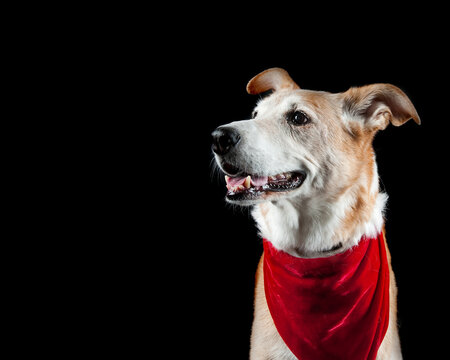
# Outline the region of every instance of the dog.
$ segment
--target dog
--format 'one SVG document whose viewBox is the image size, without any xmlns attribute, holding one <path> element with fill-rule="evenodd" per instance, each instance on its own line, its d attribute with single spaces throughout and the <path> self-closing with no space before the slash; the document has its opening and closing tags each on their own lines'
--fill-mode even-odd
<svg viewBox="0 0 450 360">
<path fill-rule="evenodd" d="M 253 207 L 252 214 L 264 243 L 264 251 L 256 271 L 254 313 L 250 344 L 250 360 L 286 359 L 402 360 L 397 324 L 396 305 L 397 289 L 384 236 L 384 209 L 388 196 L 379 189 L 379 180 L 372 142 L 376 133 L 391 124 L 398 127 L 411 119 L 420 125 L 420 119 L 414 106 L 405 93 L 394 85 L 381 83 L 351 88 L 345 92 L 333 93 L 301 89 L 284 69 L 272 68 L 258 74 L 249 81 L 246 89 L 249 94 L 266 94 L 258 102 L 250 119 L 219 126 L 212 134 L 212 148 L 216 162 L 225 175 L 227 190 L 226 200 L 232 204 Z M 345 268 L 344 275 L 334 273 L 355 260 L 359 270 L 372 274 L 370 279 L 360 274 L 358 285 L 353 285 L 354 272 Z M 307 268 L 314 264 L 314 270 L 307 270 L 298 276 L 298 269 Z M 362 265 L 370 256 L 372 269 Z M 365 290 L 366 282 L 371 282 L 370 289 L 385 287 L 379 290 Z M 378 292 L 379 300 L 366 294 Z M 322 270 L 322 262 L 327 262 L 328 270 Z M 363 299 L 368 305 L 358 309 Z M 348 279 L 352 290 L 345 289 Z"/>
</svg>

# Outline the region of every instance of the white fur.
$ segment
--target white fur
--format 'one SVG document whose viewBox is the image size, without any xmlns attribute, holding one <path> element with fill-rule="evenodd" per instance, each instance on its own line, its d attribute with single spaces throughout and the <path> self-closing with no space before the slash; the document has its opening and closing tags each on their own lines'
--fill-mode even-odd
<svg viewBox="0 0 450 360">
<path fill-rule="evenodd" d="M 344 251 L 358 244 L 362 236 L 373 237 L 380 233 L 383 225 L 383 213 L 387 198 L 386 193 L 379 193 L 370 220 L 356 227 L 350 239 L 340 239 L 335 237 L 335 233 L 340 227 L 340 222 L 344 217 L 352 199 L 346 195 L 336 203 L 325 204 L 317 202 L 312 199 L 306 204 L 299 206 L 289 198 L 264 204 L 264 208 L 256 206 L 252 213 L 262 237 L 270 240 L 275 247 L 294 256 L 307 257 L 320 257 L 323 250 L 332 247 L 341 241 L 344 245 L 339 251 Z M 261 210 L 266 211 L 266 216 L 262 216 Z M 325 255 L 330 257 L 330 252 Z"/>
</svg>

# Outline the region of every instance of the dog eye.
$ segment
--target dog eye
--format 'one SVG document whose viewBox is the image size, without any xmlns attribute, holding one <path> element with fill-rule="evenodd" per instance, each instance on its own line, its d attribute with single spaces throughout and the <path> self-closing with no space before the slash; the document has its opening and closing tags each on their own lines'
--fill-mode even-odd
<svg viewBox="0 0 450 360">
<path fill-rule="evenodd" d="M 254 111 L 253 112 L 251 116 L 252 120 L 253 119 L 257 116 L 258 112 L 256 110 Z"/>
<path fill-rule="evenodd" d="M 291 111 L 286 114 L 286 120 L 291 124 L 297 126 L 305 125 L 310 122 L 309 118 L 304 112 L 300 111 Z"/>
</svg>

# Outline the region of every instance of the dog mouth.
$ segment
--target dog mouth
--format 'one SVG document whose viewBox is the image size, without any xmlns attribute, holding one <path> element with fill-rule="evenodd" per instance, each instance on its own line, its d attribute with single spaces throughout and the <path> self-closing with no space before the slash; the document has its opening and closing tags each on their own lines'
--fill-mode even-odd
<svg viewBox="0 0 450 360">
<path fill-rule="evenodd" d="M 227 200 L 234 201 L 255 200 L 266 197 L 272 193 L 288 192 L 298 188 L 302 185 L 306 177 L 305 173 L 301 171 L 295 171 L 291 172 L 285 172 L 270 176 L 249 175 L 231 176 L 225 175 L 226 185 L 228 191 L 226 195 Z"/>
</svg>

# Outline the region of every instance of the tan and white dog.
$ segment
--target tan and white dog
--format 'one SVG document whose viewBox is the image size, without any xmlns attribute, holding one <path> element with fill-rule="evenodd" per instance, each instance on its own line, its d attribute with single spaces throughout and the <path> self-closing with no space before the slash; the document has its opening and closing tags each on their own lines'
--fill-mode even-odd
<svg viewBox="0 0 450 360">
<path fill-rule="evenodd" d="M 377 131 L 385 129 L 390 122 L 397 127 L 412 119 L 420 125 L 419 117 L 409 98 L 398 88 L 389 84 L 375 84 L 353 88 L 341 93 L 332 93 L 300 89 L 284 69 L 272 68 L 257 75 L 247 84 L 247 91 L 251 94 L 258 94 L 272 90 L 271 94 L 259 101 L 253 113 L 253 119 L 234 122 L 218 127 L 213 133 L 213 150 L 218 164 L 226 175 L 227 187 L 227 201 L 234 204 L 254 206 L 252 213 L 262 237 L 270 240 L 274 247 L 296 257 L 307 258 L 328 257 L 345 251 L 358 244 L 363 235 L 372 237 L 384 230 L 383 212 L 388 195 L 379 191 L 379 181 L 372 141 Z M 262 264 L 261 260 L 256 273 L 255 307 L 251 341 L 250 359 L 296 359 L 279 335 L 271 317 L 265 297 Z M 402 359 L 396 320 L 396 297 L 397 291 L 388 253 L 390 278 L 389 293 L 389 325 L 383 341 L 378 351 L 377 359 Z"/>
</svg>

